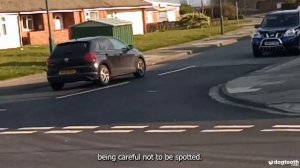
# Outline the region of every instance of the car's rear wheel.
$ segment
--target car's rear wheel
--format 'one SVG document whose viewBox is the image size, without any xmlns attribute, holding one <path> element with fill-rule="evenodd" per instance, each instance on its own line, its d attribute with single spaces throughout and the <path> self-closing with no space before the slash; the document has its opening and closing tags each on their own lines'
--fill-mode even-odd
<svg viewBox="0 0 300 168">
<path fill-rule="evenodd" d="M 136 73 L 135 71 L 134 76 L 137 78 L 141 78 L 145 76 L 146 70 L 146 66 L 145 61 L 141 58 L 139 58 L 136 64 Z"/>
<path fill-rule="evenodd" d="M 55 91 L 61 90 L 64 86 L 64 83 L 51 83 L 50 81 L 50 84 L 51 88 Z"/>
<path fill-rule="evenodd" d="M 263 53 L 261 51 L 257 50 L 253 50 L 253 53 L 254 57 L 262 57 L 263 55 Z"/>
<path fill-rule="evenodd" d="M 99 77 L 98 82 L 99 84 L 104 86 L 105 85 L 109 84 L 110 80 L 110 72 L 107 66 L 105 65 L 100 65 L 99 70 Z"/>
</svg>

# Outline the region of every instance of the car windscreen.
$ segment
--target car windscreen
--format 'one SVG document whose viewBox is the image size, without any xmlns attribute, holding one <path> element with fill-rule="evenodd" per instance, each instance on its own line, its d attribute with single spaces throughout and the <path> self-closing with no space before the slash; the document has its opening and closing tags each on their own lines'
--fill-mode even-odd
<svg viewBox="0 0 300 168">
<path fill-rule="evenodd" d="M 60 44 L 56 47 L 51 56 L 53 58 L 57 58 L 69 56 L 67 57 L 73 57 L 84 56 L 87 51 L 88 53 L 89 47 L 89 42 L 68 42 L 70 43 L 66 43 Z"/>
<path fill-rule="evenodd" d="M 266 16 L 263 21 L 261 25 L 262 28 L 268 28 L 285 27 L 295 27 L 299 25 L 299 14 L 298 12 L 296 13 L 288 13 L 276 14 L 266 15 Z"/>
</svg>

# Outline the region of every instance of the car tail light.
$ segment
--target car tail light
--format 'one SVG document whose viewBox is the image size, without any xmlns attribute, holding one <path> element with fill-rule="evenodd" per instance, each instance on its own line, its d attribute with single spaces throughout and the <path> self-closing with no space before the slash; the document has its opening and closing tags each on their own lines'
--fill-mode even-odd
<svg viewBox="0 0 300 168">
<path fill-rule="evenodd" d="M 87 53 L 84 57 L 84 60 L 87 62 L 92 63 L 96 62 L 97 58 L 97 57 L 96 53 L 92 52 Z"/>
</svg>

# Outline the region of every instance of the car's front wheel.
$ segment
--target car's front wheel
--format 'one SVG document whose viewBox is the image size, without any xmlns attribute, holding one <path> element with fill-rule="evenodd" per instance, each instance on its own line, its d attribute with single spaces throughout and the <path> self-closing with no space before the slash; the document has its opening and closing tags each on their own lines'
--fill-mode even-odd
<svg viewBox="0 0 300 168">
<path fill-rule="evenodd" d="M 141 58 L 139 58 L 136 64 L 136 73 L 135 71 L 134 76 L 137 78 L 141 78 L 145 76 L 146 70 L 146 65 L 145 61 Z"/>
<path fill-rule="evenodd" d="M 110 81 L 110 72 L 107 66 L 105 65 L 100 65 L 99 70 L 99 74 L 98 72 L 99 76 L 98 82 L 100 85 L 104 85 L 103 86 L 108 84 Z"/>
<path fill-rule="evenodd" d="M 50 81 L 49 85 L 50 83 L 51 88 L 55 91 L 61 90 L 64 86 L 64 83 L 51 83 Z"/>
</svg>

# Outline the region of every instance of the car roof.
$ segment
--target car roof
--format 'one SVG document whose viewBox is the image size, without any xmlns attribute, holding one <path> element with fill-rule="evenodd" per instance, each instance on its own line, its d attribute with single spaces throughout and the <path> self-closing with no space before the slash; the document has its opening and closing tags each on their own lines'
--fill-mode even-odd
<svg viewBox="0 0 300 168">
<path fill-rule="evenodd" d="M 265 15 L 269 15 L 282 14 L 296 13 L 299 13 L 300 11 L 300 10 L 296 9 L 292 10 L 283 10 L 270 12 Z"/>
<path fill-rule="evenodd" d="M 66 42 L 61 43 L 63 44 L 63 43 L 78 42 L 88 42 L 96 39 L 105 38 L 114 38 L 110 36 L 95 36 L 93 37 L 87 37 L 75 39 L 72 39 Z"/>
</svg>

